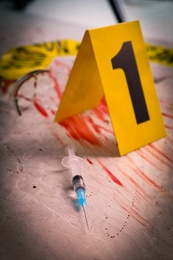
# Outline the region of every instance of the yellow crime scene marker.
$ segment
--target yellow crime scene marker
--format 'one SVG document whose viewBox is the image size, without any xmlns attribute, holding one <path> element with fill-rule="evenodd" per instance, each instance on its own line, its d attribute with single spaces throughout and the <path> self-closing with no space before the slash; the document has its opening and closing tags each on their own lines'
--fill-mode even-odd
<svg viewBox="0 0 173 260">
<path fill-rule="evenodd" d="M 60 121 L 67 117 L 80 113 L 84 111 L 98 106 L 103 95 L 105 96 L 109 112 L 119 149 L 120 155 L 124 155 L 145 145 L 163 137 L 166 135 L 152 75 L 140 26 L 139 21 L 132 21 L 106 27 L 88 30 L 85 33 L 78 53 L 71 72 L 54 121 Z"/>
</svg>

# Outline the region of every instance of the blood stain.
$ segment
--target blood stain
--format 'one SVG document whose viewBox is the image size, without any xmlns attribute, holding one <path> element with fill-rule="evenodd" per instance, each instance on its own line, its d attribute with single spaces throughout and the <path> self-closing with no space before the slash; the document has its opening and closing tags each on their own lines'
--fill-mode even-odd
<svg viewBox="0 0 173 260">
<path fill-rule="evenodd" d="M 173 162 L 173 161 L 170 157 L 165 154 L 152 144 L 149 144 L 150 148 L 151 147 L 158 153 L 164 157 L 168 160 L 172 162 Z"/>
<path fill-rule="evenodd" d="M 163 116 L 168 117 L 172 119 L 173 119 L 173 116 L 170 115 L 165 113 L 162 113 Z"/>
<path fill-rule="evenodd" d="M 38 87 L 37 86 L 37 80 L 35 80 L 34 83 L 34 88 Z"/>
<path fill-rule="evenodd" d="M 94 145 L 100 145 L 100 143 L 98 139 L 91 130 L 84 117 L 82 116 L 84 115 L 77 115 L 65 119 L 58 123 L 66 129 L 71 137 L 78 141 L 82 140 L 82 139 Z"/>
<path fill-rule="evenodd" d="M 87 161 L 91 164 L 93 164 L 93 162 L 89 159 L 87 157 Z"/>
<path fill-rule="evenodd" d="M 40 113 L 45 117 L 48 117 L 48 114 L 42 105 L 35 99 L 34 98 L 34 102 L 33 100 L 35 106 Z"/>
<path fill-rule="evenodd" d="M 102 162 L 98 160 L 98 162 L 102 167 L 105 171 L 111 178 L 115 183 L 121 186 L 123 186 L 123 185 L 110 171 Z"/>
<path fill-rule="evenodd" d="M 54 88 L 56 92 L 59 99 L 61 99 L 62 95 L 61 88 L 58 82 L 55 77 L 54 77 L 52 73 L 49 73 L 49 77 L 51 78 L 54 83 Z"/>
</svg>

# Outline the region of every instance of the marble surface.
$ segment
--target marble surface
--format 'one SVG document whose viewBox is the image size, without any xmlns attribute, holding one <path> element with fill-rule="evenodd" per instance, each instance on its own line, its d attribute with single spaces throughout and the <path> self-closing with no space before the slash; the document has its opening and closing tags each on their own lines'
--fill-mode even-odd
<svg viewBox="0 0 173 260">
<path fill-rule="evenodd" d="M 167 133 L 166 137 L 129 154 L 119 158 L 116 142 L 104 99 L 97 109 L 79 115 L 63 124 L 57 124 L 53 123 L 54 114 L 58 106 L 75 57 L 56 57 L 49 66 L 52 74 L 42 74 L 26 82 L 19 92 L 19 103 L 23 116 L 18 116 L 9 92 L 0 96 L 0 156 L 1 160 L 0 183 L 0 259 L 41 259 L 100 259 L 117 260 L 152 259 L 172 259 L 173 253 L 173 109 L 173 68 L 151 62 L 151 67 Z M 86 25 L 58 22 L 60 28 L 56 30 L 56 24 L 49 21 L 32 18 L 27 14 L 20 25 L 20 14 L 14 14 L 8 17 L 14 18 L 19 27 L 15 27 L 11 22 L 1 22 L 1 26 L 7 26 L 8 30 L 3 30 L 3 38 L 1 52 L 13 45 L 26 44 L 33 41 L 50 40 L 55 37 L 80 38 Z M 87 204 L 86 208 L 89 225 L 88 231 L 83 212 L 77 205 L 75 196 L 71 183 L 71 176 L 68 170 L 63 167 L 61 163 L 62 158 L 66 156 L 65 147 L 68 143 L 75 147 L 77 155 L 83 158 L 82 171 L 86 186 Z M 162 43 L 167 41 L 162 37 Z M 23 32 L 20 26 L 25 27 Z"/>
</svg>

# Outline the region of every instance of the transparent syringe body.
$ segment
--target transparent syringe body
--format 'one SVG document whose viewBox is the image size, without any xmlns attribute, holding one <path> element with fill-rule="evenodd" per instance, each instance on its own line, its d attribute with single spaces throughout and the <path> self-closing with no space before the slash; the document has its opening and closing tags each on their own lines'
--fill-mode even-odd
<svg viewBox="0 0 173 260">
<path fill-rule="evenodd" d="M 75 175 L 72 180 L 73 187 L 77 195 L 79 203 L 81 206 L 85 206 L 86 205 L 85 190 L 85 184 L 82 176 L 80 175 Z"/>
</svg>

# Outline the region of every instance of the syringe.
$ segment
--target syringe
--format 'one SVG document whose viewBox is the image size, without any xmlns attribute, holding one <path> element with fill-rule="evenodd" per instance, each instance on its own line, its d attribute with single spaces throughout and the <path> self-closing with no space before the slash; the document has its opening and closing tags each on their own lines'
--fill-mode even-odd
<svg viewBox="0 0 173 260">
<path fill-rule="evenodd" d="M 80 164 L 83 159 L 75 155 L 75 153 L 73 147 L 67 146 L 66 148 L 68 155 L 68 157 L 64 157 L 62 160 L 62 165 L 70 170 L 71 173 L 73 178 L 72 177 L 72 182 L 74 190 L 76 193 L 80 206 L 82 206 L 84 213 L 88 229 L 89 231 L 89 227 L 85 209 L 86 204 L 85 189 L 85 184 L 83 178 L 81 174 L 81 169 Z"/>
</svg>

